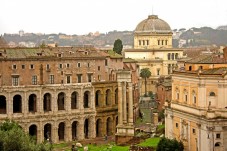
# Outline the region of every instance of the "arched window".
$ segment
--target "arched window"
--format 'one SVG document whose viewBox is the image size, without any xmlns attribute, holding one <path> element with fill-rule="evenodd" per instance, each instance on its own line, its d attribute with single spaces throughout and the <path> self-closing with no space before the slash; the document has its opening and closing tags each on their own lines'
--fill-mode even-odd
<svg viewBox="0 0 227 151">
<path fill-rule="evenodd" d="M 216 142 L 215 145 L 215 147 L 220 147 L 221 145 L 220 146 L 221 143 L 220 142 Z"/>
<path fill-rule="evenodd" d="M 84 93 L 84 108 L 89 108 L 89 105 L 90 93 L 91 92 L 87 91 Z"/>
<path fill-rule="evenodd" d="M 109 88 L 107 91 L 106 89 L 106 105 L 111 105 L 111 92 Z"/>
<path fill-rule="evenodd" d="M 95 94 L 95 106 L 97 106 L 95 107 L 100 106 L 101 96 L 101 91 L 99 90 L 97 90 Z"/>
<path fill-rule="evenodd" d="M 62 92 L 58 94 L 58 101 L 57 99 L 58 106 L 58 110 L 65 110 L 65 94 L 66 93 Z"/>
<path fill-rule="evenodd" d="M 0 114 L 6 114 L 6 97 L 1 95 L 0 96 Z"/>
<path fill-rule="evenodd" d="M 209 96 L 215 96 L 215 93 L 214 92 L 210 92 Z"/>
</svg>

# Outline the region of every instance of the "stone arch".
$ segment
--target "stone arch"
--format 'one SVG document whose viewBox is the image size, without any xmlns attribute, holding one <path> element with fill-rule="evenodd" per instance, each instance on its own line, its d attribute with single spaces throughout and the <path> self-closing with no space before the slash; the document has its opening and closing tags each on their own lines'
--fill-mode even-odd
<svg viewBox="0 0 227 151">
<path fill-rule="evenodd" d="M 216 142 L 215 145 L 215 147 L 220 147 L 221 145 L 221 143 L 220 142 Z"/>
<path fill-rule="evenodd" d="M 213 91 L 209 93 L 209 96 L 216 96 L 216 95 Z"/>
<path fill-rule="evenodd" d="M 64 92 L 60 92 L 58 95 L 57 104 L 58 102 L 58 110 L 65 110 L 65 93 Z"/>
<path fill-rule="evenodd" d="M 50 141 L 51 139 L 52 129 L 52 125 L 49 123 L 48 123 L 44 125 L 44 139 Z"/>
<path fill-rule="evenodd" d="M 84 94 L 83 100 L 84 104 L 84 108 L 89 108 L 90 106 L 90 98 L 91 96 L 90 91 L 85 91 Z"/>
<path fill-rule="evenodd" d="M 74 91 L 71 95 L 71 109 L 78 109 L 79 103 L 79 96 L 78 92 Z"/>
<path fill-rule="evenodd" d="M 106 133 L 108 136 L 112 135 L 113 123 L 113 122 L 112 118 L 108 117 L 106 121 Z"/>
<path fill-rule="evenodd" d="M 87 139 L 89 135 L 89 119 L 85 119 L 84 124 L 84 138 Z"/>
<path fill-rule="evenodd" d="M 95 104 L 96 108 L 98 106 L 100 106 L 101 98 L 101 91 L 99 90 L 97 90 L 95 94 Z"/>
<path fill-rule="evenodd" d="M 78 133 L 79 129 L 78 131 L 79 123 L 78 121 L 74 121 L 72 124 L 72 140 L 77 140 L 78 139 L 78 135 L 77 137 Z"/>
<path fill-rule="evenodd" d="M 49 93 L 45 93 L 43 97 L 43 108 L 44 112 L 51 111 L 51 94 Z"/>
<path fill-rule="evenodd" d="M 30 135 L 36 138 L 37 140 L 37 126 L 35 124 L 31 124 L 33 125 L 29 126 L 29 135 Z"/>
<path fill-rule="evenodd" d="M 115 104 L 118 104 L 118 88 L 116 88 L 115 91 Z"/>
<path fill-rule="evenodd" d="M 22 113 L 22 99 L 21 95 L 15 95 L 13 98 L 13 113 Z"/>
<path fill-rule="evenodd" d="M 6 97 L 4 95 L 0 95 L 0 114 L 6 114 L 7 109 L 6 108 Z"/>
<path fill-rule="evenodd" d="M 96 137 L 101 137 L 102 135 L 102 120 L 101 119 L 97 119 L 96 122 Z"/>
<path fill-rule="evenodd" d="M 59 141 L 64 141 L 65 139 L 65 124 L 66 123 L 62 122 L 60 124 L 59 122 L 58 129 L 58 133 Z"/>
<path fill-rule="evenodd" d="M 31 112 L 36 112 L 37 110 L 36 106 L 37 107 L 36 103 L 37 105 L 37 96 L 35 94 L 31 94 L 30 96 L 29 94 L 28 107 L 28 111 Z"/>
<path fill-rule="evenodd" d="M 108 106 L 111 105 L 111 93 L 110 89 L 107 89 L 106 92 L 106 99 L 105 97 L 106 101 L 106 105 Z"/>
</svg>

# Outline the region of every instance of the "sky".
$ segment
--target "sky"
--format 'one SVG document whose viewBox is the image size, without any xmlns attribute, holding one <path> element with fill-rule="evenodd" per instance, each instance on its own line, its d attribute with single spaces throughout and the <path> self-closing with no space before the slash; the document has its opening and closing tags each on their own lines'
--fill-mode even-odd
<svg viewBox="0 0 227 151">
<path fill-rule="evenodd" d="M 214 28 L 218 27 L 220 25 L 227 25 L 227 0 L 0 0 L 0 34 L 9 33 L 18 33 L 20 29 L 25 31 L 23 32 L 42 33 L 48 34 L 55 33 L 63 33 L 71 35 L 75 34 L 80 35 L 87 34 L 90 32 L 94 32 L 98 31 L 104 33 L 115 30 L 120 31 L 133 31 L 139 22 L 147 18 L 148 16 L 153 14 L 166 21 L 170 25 L 171 29 L 175 29 L 197 27 L 197 28 L 207 26 Z"/>
</svg>

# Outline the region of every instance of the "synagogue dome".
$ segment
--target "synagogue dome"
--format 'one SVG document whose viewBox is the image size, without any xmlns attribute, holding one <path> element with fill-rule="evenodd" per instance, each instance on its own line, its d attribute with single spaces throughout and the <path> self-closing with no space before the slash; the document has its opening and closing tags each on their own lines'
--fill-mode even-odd
<svg viewBox="0 0 227 151">
<path fill-rule="evenodd" d="M 150 32 L 159 33 L 168 33 L 172 32 L 170 27 L 168 23 L 161 19 L 159 19 L 157 15 L 149 15 L 148 18 L 140 22 L 137 26 L 135 30 L 135 33 L 145 33 L 149 32 L 150 34 Z"/>
</svg>

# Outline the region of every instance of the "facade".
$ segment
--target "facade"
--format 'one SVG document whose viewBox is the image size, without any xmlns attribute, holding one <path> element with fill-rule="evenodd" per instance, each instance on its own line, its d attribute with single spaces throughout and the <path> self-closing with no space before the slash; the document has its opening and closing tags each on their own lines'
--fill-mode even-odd
<svg viewBox="0 0 227 151">
<path fill-rule="evenodd" d="M 177 62 L 177 59 L 183 56 L 183 49 L 172 48 L 172 31 L 169 25 L 163 19 L 159 19 L 157 15 L 149 15 L 148 18 L 140 22 L 137 26 L 134 33 L 134 49 L 125 49 L 124 52 L 125 58 L 130 58 L 135 59 L 138 63 L 140 69 L 145 68 L 149 68 L 152 74 L 148 81 L 148 91 L 156 92 L 155 84 L 157 80 L 160 76 L 166 76 L 170 74 L 175 67 Z M 144 82 L 141 78 L 141 94 L 144 94 Z"/>
<path fill-rule="evenodd" d="M 31 135 L 36 135 L 38 143 L 46 140 L 50 140 L 55 143 L 61 141 L 82 140 L 107 135 L 111 135 L 115 134 L 118 115 L 118 103 L 117 99 L 118 89 L 116 73 L 119 69 L 123 69 L 122 56 L 114 57 L 114 55 L 101 51 L 89 46 L 90 47 L 67 47 L 45 48 L 0 48 L 0 121 L 8 119 L 17 121 L 22 128 Z"/>
<path fill-rule="evenodd" d="M 172 100 L 166 103 L 165 119 L 165 123 L 166 127 L 165 129 L 166 137 L 171 138 L 175 138 L 182 141 L 187 151 L 207 151 L 211 150 L 216 151 L 223 151 L 227 150 L 227 145 L 226 147 L 227 139 L 227 101 L 226 103 L 227 98 L 226 93 L 227 95 L 226 83 L 227 78 L 226 74 L 227 68 L 226 62 L 227 56 L 227 49 L 224 49 L 224 55 L 216 54 L 208 54 L 199 56 L 190 60 L 185 63 L 185 70 L 177 70 L 173 72 L 172 79 Z"/>
</svg>

